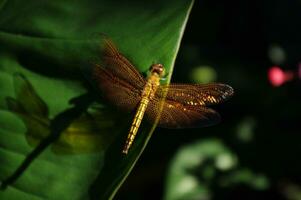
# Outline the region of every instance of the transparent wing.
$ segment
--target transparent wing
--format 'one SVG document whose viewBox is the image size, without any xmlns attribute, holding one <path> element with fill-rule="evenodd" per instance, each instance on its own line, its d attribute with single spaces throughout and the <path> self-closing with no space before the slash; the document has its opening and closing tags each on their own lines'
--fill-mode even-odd
<svg viewBox="0 0 301 200">
<path fill-rule="evenodd" d="M 230 98 L 233 94 L 233 89 L 229 86 L 225 84 L 213 83 L 209 84 L 205 84 L 201 85 L 197 84 L 174 84 L 163 86 L 159 86 L 153 99 L 149 103 L 148 107 L 146 111 L 146 118 L 151 122 L 155 121 L 157 117 L 160 116 L 160 118 L 158 122 L 158 126 L 168 128 L 186 128 L 208 126 L 218 123 L 220 121 L 220 117 L 218 113 L 212 109 L 205 107 L 207 106 L 217 104 L 222 102 Z M 164 98 L 164 93 L 166 95 L 161 114 L 159 115 L 160 109 L 160 104 Z"/>
<path fill-rule="evenodd" d="M 217 83 L 212 83 L 210 84 L 174 84 L 163 86 L 161 86 L 157 89 L 156 96 L 159 99 L 164 97 L 164 92 L 165 94 L 167 90 L 166 100 L 174 101 L 183 104 L 183 106 L 187 105 L 194 106 L 208 106 L 221 103 L 230 98 L 233 94 L 233 89 L 229 85 Z"/>
<path fill-rule="evenodd" d="M 101 66 L 103 67 L 112 74 L 122 80 L 128 83 L 137 88 L 142 90 L 145 84 L 145 80 L 132 64 L 119 52 L 115 46 L 109 39 L 105 38 L 104 41 L 104 46 L 103 48 Z"/>
<path fill-rule="evenodd" d="M 184 105 L 178 102 L 167 100 L 163 101 L 163 108 L 161 113 L 159 116 L 160 108 L 160 100 L 156 98 L 150 101 L 145 114 L 147 119 L 151 122 L 153 122 L 160 116 L 158 123 L 158 127 L 169 128 L 188 128 L 208 126 L 214 125 L 220 121 L 220 117 L 218 113 L 211 109 L 203 106 L 196 106 Z"/>
<path fill-rule="evenodd" d="M 131 111 L 136 108 L 141 98 L 141 90 L 133 86 L 129 83 L 119 77 L 116 76 L 108 70 L 102 67 L 97 65 L 96 67 L 95 65 L 93 72 L 94 80 L 96 83 L 97 88 L 101 91 L 103 96 L 111 103 L 117 107 L 123 110 L 127 111 Z"/>
</svg>

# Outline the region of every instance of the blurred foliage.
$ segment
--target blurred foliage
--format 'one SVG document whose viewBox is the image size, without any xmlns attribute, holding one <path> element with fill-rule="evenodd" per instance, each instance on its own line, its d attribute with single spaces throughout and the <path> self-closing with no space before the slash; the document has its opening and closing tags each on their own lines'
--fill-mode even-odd
<svg viewBox="0 0 301 200">
<path fill-rule="evenodd" d="M 165 67 L 168 73 L 167 82 L 170 80 L 176 56 L 193 1 L 147 1 L 143 2 L 135 1 L 130 2 L 114 1 L 47 1 L 31 0 L 26 2 L 20 1 L 0 1 L 0 127 L 0 176 L 1 184 L 0 199 L 31 199 L 108 199 L 112 198 L 131 170 L 145 147 L 154 129 L 155 124 L 143 126 L 128 156 L 121 155 L 121 151 L 131 120 L 128 115 L 124 116 L 112 108 L 113 116 L 95 108 L 95 101 L 99 101 L 100 105 L 105 105 L 91 84 L 91 74 L 81 74 L 92 70 L 81 70 L 91 67 L 91 61 L 99 56 L 102 41 L 92 35 L 96 33 L 105 34 L 115 42 L 122 53 L 132 61 L 140 72 L 146 72 L 153 61 L 160 61 Z"/>
<path fill-rule="evenodd" d="M 208 66 L 198 66 L 193 69 L 192 69 L 190 73 L 191 79 L 193 82 L 202 84 L 206 83 L 215 82 L 217 76 L 215 71 L 212 67 Z"/>
<path fill-rule="evenodd" d="M 220 141 L 216 139 L 207 139 L 181 148 L 172 160 L 167 177 L 165 199 L 168 200 L 212 199 L 216 195 L 215 192 L 218 188 L 222 188 L 226 190 L 236 185 L 243 184 L 255 189 L 262 190 L 268 188 L 269 182 L 265 176 L 256 174 L 250 170 L 241 168 L 237 156 L 232 152 Z"/>
<path fill-rule="evenodd" d="M 249 116 L 241 120 L 241 121 L 237 126 L 236 135 L 237 133 L 237 139 L 242 142 L 251 142 L 254 138 L 254 131 L 256 124 L 256 122 L 254 118 Z"/>
</svg>

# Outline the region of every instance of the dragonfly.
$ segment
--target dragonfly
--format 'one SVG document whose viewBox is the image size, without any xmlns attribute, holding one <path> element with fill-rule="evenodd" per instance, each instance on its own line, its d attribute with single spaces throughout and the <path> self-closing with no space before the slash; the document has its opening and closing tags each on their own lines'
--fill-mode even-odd
<svg viewBox="0 0 301 200">
<path fill-rule="evenodd" d="M 130 112 L 136 110 L 125 144 L 122 150 L 122 154 L 127 154 L 136 136 L 141 123 L 144 117 L 151 123 L 157 122 L 157 126 L 165 128 L 190 128 L 214 125 L 220 121 L 220 115 L 214 110 L 208 107 L 223 102 L 231 97 L 234 93 L 232 87 L 226 84 L 217 83 L 201 84 L 168 84 L 164 85 L 160 84 L 160 80 L 164 78 L 165 70 L 164 66 L 160 63 L 152 64 L 149 69 L 149 74 L 147 78 L 144 78 L 129 60 L 121 53 L 110 39 L 104 39 L 104 44 L 102 52 L 102 59 L 101 64 L 94 64 L 92 72 L 93 78 L 96 82 L 96 86 L 102 93 L 104 98 L 109 102 L 118 108 L 126 112 Z"/>
</svg>

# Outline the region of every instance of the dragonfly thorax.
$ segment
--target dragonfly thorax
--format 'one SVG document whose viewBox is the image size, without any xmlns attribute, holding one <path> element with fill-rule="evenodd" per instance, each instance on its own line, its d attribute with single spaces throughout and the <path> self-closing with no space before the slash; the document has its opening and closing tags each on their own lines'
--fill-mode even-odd
<svg viewBox="0 0 301 200">
<path fill-rule="evenodd" d="M 152 73 L 156 73 L 161 77 L 163 77 L 165 72 L 165 70 L 163 66 L 164 65 L 157 63 L 159 64 L 155 64 L 151 65 L 150 70 L 151 73 L 154 74 Z"/>
</svg>

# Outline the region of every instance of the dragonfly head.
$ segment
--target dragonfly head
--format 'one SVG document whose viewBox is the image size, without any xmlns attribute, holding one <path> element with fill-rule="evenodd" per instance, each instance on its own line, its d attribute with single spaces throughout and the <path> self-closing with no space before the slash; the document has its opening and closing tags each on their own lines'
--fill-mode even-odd
<svg viewBox="0 0 301 200">
<path fill-rule="evenodd" d="M 150 72 L 152 73 L 156 73 L 161 77 L 163 77 L 165 72 L 165 70 L 162 64 L 152 64 L 150 68 Z"/>
</svg>

